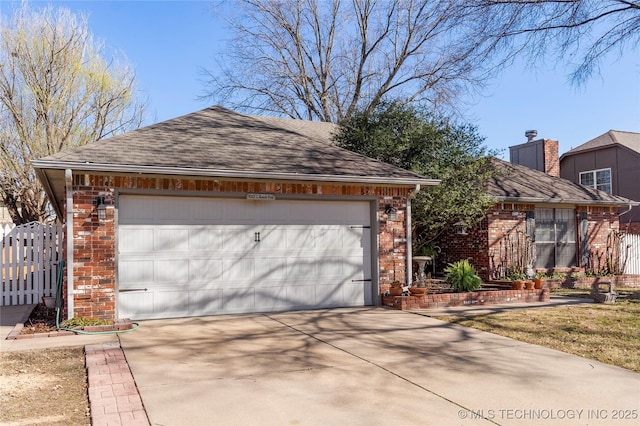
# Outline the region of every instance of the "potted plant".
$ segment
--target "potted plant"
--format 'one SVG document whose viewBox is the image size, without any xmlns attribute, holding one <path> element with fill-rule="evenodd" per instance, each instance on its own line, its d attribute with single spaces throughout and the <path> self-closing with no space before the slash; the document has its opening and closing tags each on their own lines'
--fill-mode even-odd
<svg viewBox="0 0 640 426">
<path fill-rule="evenodd" d="M 509 276 L 509 278 L 512 282 L 512 288 L 516 290 L 521 290 L 524 288 L 525 282 L 525 278 L 524 274 L 513 274 Z"/>
<path fill-rule="evenodd" d="M 398 296 L 402 295 L 403 291 L 402 284 L 401 282 L 396 280 L 391 283 L 391 286 L 389 290 L 389 294 L 392 296 Z"/>
<path fill-rule="evenodd" d="M 467 259 L 449 264 L 445 270 L 446 280 L 450 283 L 456 292 L 469 292 L 474 291 L 480 288 L 482 284 L 481 278 L 477 275 L 476 271 Z"/>
<path fill-rule="evenodd" d="M 545 279 L 541 276 L 539 275 L 533 280 L 534 284 L 534 288 L 540 290 L 538 289 L 542 289 L 544 287 Z"/>
</svg>

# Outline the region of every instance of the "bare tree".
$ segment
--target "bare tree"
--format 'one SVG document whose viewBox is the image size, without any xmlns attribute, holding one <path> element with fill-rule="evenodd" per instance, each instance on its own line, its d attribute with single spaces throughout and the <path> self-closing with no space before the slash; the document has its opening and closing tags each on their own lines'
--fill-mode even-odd
<svg viewBox="0 0 640 426">
<path fill-rule="evenodd" d="M 451 0 L 238 0 L 238 12 L 229 21 L 235 34 L 217 70 L 207 70 L 208 96 L 233 108 L 305 119 L 337 122 L 352 115 L 356 110 L 371 111 L 384 99 L 428 103 L 433 106 L 448 105 L 461 93 L 477 85 L 488 75 L 484 66 L 490 58 L 493 40 L 482 33 L 470 34 L 469 29 L 477 29 L 469 10 L 460 7 L 461 1 Z"/>
<path fill-rule="evenodd" d="M 92 39 L 85 17 L 75 15 L 65 9 L 32 9 L 25 3 L 14 15 L 12 20 L 0 23 L 0 163 L 0 198 L 16 224 L 52 219 L 52 212 L 42 187 L 29 161 L 141 126 L 145 105 L 136 100 L 135 74 L 126 62 L 108 61 L 102 56 L 103 46 Z"/>
<path fill-rule="evenodd" d="M 626 49 L 637 49 L 640 41 L 640 1 L 636 0 L 470 0 L 463 3 L 466 9 L 472 10 L 483 30 L 491 32 L 500 48 L 510 56 L 527 53 L 535 59 L 546 56 L 550 53 L 555 54 L 558 61 L 567 64 L 571 70 L 571 78 L 574 83 L 581 84 L 598 70 L 601 60 L 608 55 L 623 55 Z"/>
</svg>

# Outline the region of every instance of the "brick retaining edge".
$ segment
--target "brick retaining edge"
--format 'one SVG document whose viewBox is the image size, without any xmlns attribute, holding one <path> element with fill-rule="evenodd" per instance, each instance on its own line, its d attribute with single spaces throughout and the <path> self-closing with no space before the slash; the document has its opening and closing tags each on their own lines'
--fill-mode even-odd
<svg viewBox="0 0 640 426">
<path fill-rule="evenodd" d="M 525 302 L 529 303 L 538 302 L 545 302 L 550 300 L 550 291 L 547 287 L 543 289 L 524 290 L 491 290 L 461 293 L 443 293 L 427 294 L 415 296 L 382 296 L 382 305 L 400 310 L 421 309 L 460 306 L 485 305 Z"/>
</svg>

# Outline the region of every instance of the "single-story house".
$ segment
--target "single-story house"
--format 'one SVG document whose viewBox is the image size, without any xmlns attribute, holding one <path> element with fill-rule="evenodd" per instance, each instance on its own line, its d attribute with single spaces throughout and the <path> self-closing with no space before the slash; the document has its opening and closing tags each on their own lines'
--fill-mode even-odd
<svg viewBox="0 0 640 426">
<path fill-rule="evenodd" d="M 442 268 L 448 263 L 462 259 L 470 259 L 484 280 L 508 276 L 512 266 L 533 261 L 533 268 L 542 271 L 568 272 L 577 268 L 597 271 L 604 267 L 613 246 L 619 229 L 619 209 L 623 207 L 628 209 L 640 203 L 590 187 L 578 184 L 559 177 L 558 142 L 550 139 L 533 140 L 531 136 L 527 143 L 511 147 L 511 162 L 493 159 L 498 175 L 487 184 L 488 194 L 497 202 L 480 223 L 462 235 L 453 231 L 446 233 L 438 242 L 441 252 L 438 258 L 438 268 Z"/>
<path fill-rule="evenodd" d="M 334 124 L 245 115 L 219 107 L 213 107 L 43 158 L 32 162 L 60 220 L 66 224 L 65 312 L 67 317 L 120 318 L 145 319 L 380 304 L 380 295 L 392 281 L 408 282 L 410 275 L 410 198 L 422 187 L 440 183 L 340 148 L 331 143 Z"/>
</svg>

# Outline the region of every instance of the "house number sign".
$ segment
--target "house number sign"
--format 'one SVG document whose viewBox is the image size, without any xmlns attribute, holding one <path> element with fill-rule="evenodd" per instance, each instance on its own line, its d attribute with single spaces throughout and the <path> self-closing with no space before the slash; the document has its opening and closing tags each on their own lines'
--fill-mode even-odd
<svg viewBox="0 0 640 426">
<path fill-rule="evenodd" d="M 276 198 L 274 194 L 254 193 L 248 193 L 246 197 L 246 199 L 251 200 L 276 200 Z"/>
</svg>

